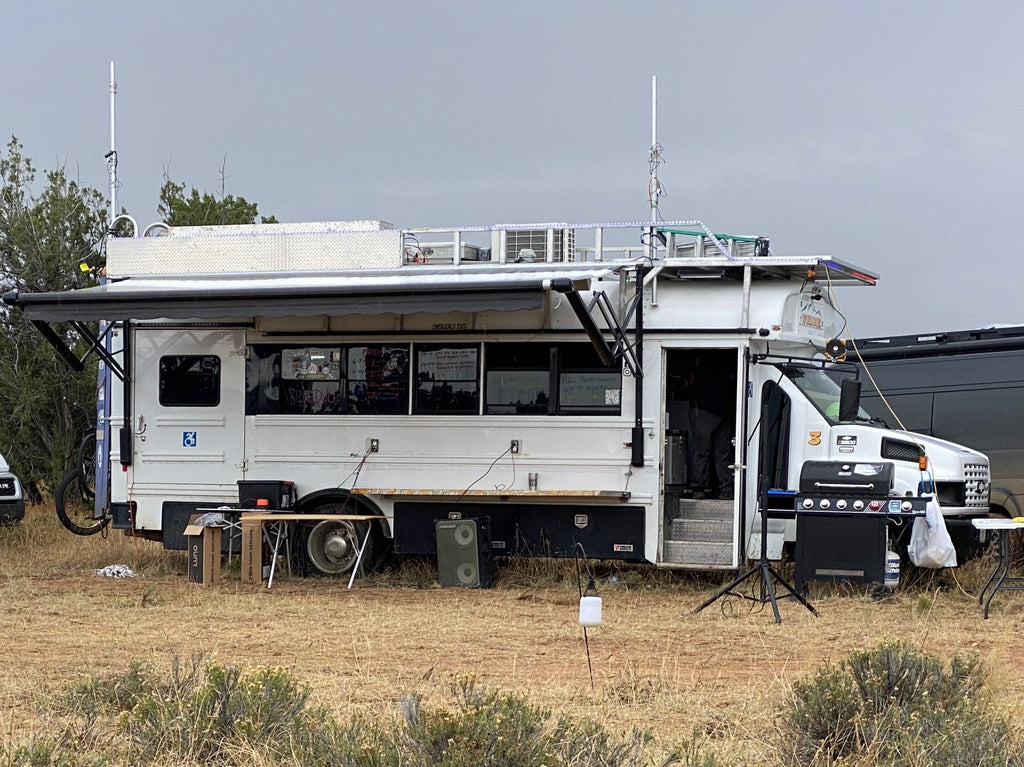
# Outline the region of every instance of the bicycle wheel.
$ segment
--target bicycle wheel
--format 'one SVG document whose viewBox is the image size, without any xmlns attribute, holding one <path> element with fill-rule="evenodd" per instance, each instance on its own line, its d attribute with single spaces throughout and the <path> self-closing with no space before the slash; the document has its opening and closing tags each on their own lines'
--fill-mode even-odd
<svg viewBox="0 0 1024 767">
<path fill-rule="evenodd" d="M 54 497 L 57 516 L 64 527 L 74 534 L 85 536 L 97 533 L 104 529 L 110 521 L 109 515 L 98 518 L 94 517 L 93 500 L 83 489 L 83 482 L 79 470 L 75 469 L 65 475 Z"/>
<path fill-rule="evenodd" d="M 96 454 L 96 429 L 91 429 L 82 440 L 79 446 L 77 457 L 77 469 L 79 476 L 79 484 L 82 494 L 90 499 L 95 497 L 95 476 Z"/>
</svg>

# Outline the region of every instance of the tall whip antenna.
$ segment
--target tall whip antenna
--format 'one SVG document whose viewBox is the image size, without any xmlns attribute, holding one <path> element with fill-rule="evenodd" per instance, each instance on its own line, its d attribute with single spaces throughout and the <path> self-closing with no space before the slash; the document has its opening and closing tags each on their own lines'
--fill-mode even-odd
<svg viewBox="0 0 1024 767">
<path fill-rule="evenodd" d="M 660 198 L 664 193 L 664 189 L 658 179 L 657 173 L 658 167 L 661 163 L 661 147 L 657 140 L 657 77 L 652 75 L 651 114 L 651 145 L 649 159 L 650 176 L 649 185 L 649 202 L 651 210 L 651 223 L 657 223 L 660 218 L 660 212 L 658 208 Z"/>
<path fill-rule="evenodd" d="M 110 150 L 105 156 L 108 165 L 109 181 L 109 201 L 108 226 L 112 228 L 115 219 L 118 214 L 117 209 L 117 158 L 115 136 L 115 100 L 117 89 L 114 61 L 110 61 L 110 79 L 109 88 L 110 98 L 109 102 L 110 114 Z"/>
</svg>

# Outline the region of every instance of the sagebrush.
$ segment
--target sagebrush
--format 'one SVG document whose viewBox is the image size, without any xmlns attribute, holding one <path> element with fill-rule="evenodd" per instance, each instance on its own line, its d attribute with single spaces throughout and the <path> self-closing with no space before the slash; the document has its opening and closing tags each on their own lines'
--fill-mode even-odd
<svg viewBox="0 0 1024 767">
<path fill-rule="evenodd" d="M 955 654 L 947 669 L 941 661 L 902 641 L 883 641 L 872 649 L 855 651 L 836 666 L 827 665 L 812 676 L 793 685 L 792 696 L 782 716 L 779 738 L 780 761 L 787 765 L 890 765 L 894 767 L 917 767 L 921 765 L 970 765 L 974 767 L 1024 764 L 1024 748 L 1006 720 L 991 709 L 983 695 L 984 667 L 976 655 Z"/>
<path fill-rule="evenodd" d="M 50 734 L 0 748 L 3 765 L 62 767 L 109 764 L 152 765 L 333 765 L 337 767 L 537 767 L 640 767 L 652 764 L 715 767 L 716 760 L 689 741 L 654 758 L 654 736 L 639 727 L 620 738 L 595 721 L 552 716 L 551 711 L 522 697 L 481 687 L 472 676 L 460 676 L 451 683 L 451 705 L 427 707 L 415 692 L 402 697 L 395 717 L 360 715 L 340 724 L 323 707 L 310 703 L 310 690 L 281 667 L 240 668 L 196 658 L 184 663 L 175 657 L 166 676 L 145 663 L 133 661 L 125 671 L 102 677 L 88 676 L 42 701 L 51 721 Z"/>
</svg>

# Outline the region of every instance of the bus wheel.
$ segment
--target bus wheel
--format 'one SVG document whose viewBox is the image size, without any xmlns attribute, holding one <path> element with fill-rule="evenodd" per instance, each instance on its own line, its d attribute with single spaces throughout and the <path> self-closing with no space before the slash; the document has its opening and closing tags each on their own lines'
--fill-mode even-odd
<svg viewBox="0 0 1024 767">
<path fill-rule="evenodd" d="M 293 551 L 298 573 L 302 575 L 340 575 L 350 572 L 355 565 L 362 546 L 363 550 L 360 566 L 365 569 L 369 568 L 373 560 L 378 528 L 372 521 L 339 520 L 328 519 L 297 525 Z M 318 514 L 366 514 L 365 510 L 355 508 L 342 502 L 332 503 L 309 510 Z"/>
<path fill-rule="evenodd" d="M 367 539 L 369 523 L 344 520 L 327 520 L 316 523 L 305 537 L 305 545 L 301 547 L 300 554 L 304 554 L 313 571 L 318 574 L 333 575 L 347 573 L 354 567 L 359 554 L 360 547 L 365 543 L 363 554 L 363 561 L 367 560 L 371 552 L 372 541 Z"/>
</svg>

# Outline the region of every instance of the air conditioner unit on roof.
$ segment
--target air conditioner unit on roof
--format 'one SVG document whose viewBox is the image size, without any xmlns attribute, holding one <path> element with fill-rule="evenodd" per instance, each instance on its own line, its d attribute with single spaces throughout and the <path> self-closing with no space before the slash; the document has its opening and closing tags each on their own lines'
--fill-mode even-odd
<svg viewBox="0 0 1024 767">
<path fill-rule="evenodd" d="M 507 230 L 506 237 L 505 250 L 507 262 L 575 262 L 575 231 L 571 229 L 535 229 L 515 230 Z M 551 235 L 551 257 L 548 256 L 549 246 L 549 231 Z"/>
</svg>

